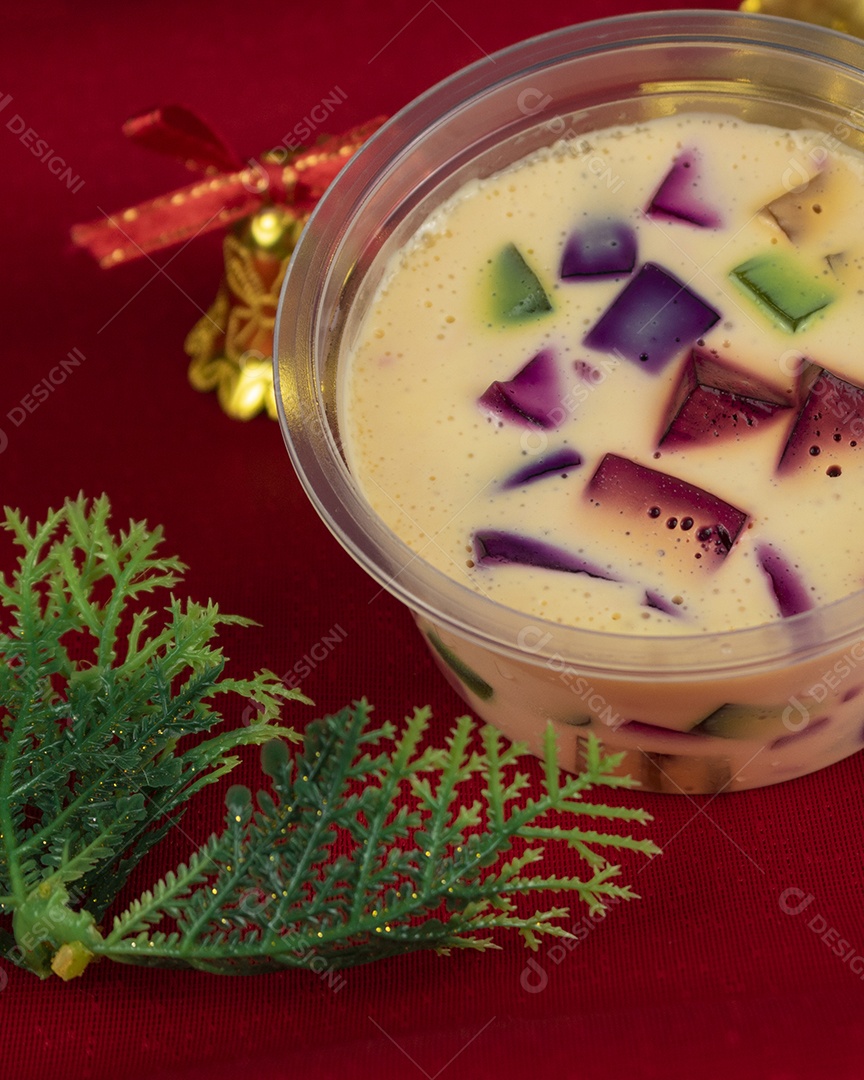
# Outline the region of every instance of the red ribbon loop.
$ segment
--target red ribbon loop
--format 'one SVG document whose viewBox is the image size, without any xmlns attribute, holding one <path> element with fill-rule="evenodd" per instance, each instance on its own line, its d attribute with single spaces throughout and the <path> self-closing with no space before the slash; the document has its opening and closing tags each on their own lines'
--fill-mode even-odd
<svg viewBox="0 0 864 1080">
<path fill-rule="evenodd" d="M 315 147 L 292 155 L 279 148 L 245 165 L 208 125 L 188 109 L 177 105 L 161 107 L 127 121 L 123 129 L 126 135 L 138 144 L 176 158 L 205 175 L 191 184 L 106 217 L 72 227 L 72 243 L 89 251 L 104 268 L 128 261 L 238 221 L 270 203 L 289 207 L 299 216 L 309 213 L 349 156 L 385 121 L 381 116 L 338 137 L 325 138 Z"/>
<path fill-rule="evenodd" d="M 207 170 L 232 171 L 242 168 L 243 163 L 233 149 L 204 121 L 189 109 L 179 105 L 164 105 L 124 122 L 122 131 L 131 141 L 147 149 L 175 158 L 192 171 L 203 171 Z"/>
</svg>

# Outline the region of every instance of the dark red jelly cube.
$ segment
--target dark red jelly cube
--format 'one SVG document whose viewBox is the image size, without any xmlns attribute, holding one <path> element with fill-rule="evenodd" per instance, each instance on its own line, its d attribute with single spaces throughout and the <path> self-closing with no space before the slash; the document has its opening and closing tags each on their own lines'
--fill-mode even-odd
<svg viewBox="0 0 864 1080">
<path fill-rule="evenodd" d="M 597 350 L 615 353 L 642 366 L 652 373 L 658 372 L 683 350 L 690 346 L 718 321 L 719 314 L 673 275 L 652 263 L 646 263 L 615 299 L 584 339 L 586 345 Z"/>
<path fill-rule="evenodd" d="M 755 376 L 727 365 L 698 348 L 693 350 L 674 390 L 664 417 L 659 442 L 666 449 L 710 443 L 748 433 L 773 418 L 778 411 L 789 407 L 789 402 L 778 404 L 776 391 L 760 383 Z"/>
<path fill-rule="evenodd" d="M 547 349 L 538 353 L 507 382 L 493 382 L 479 399 L 480 406 L 496 418 L 505 421 L 549 429 L 553 428 L 564 419 L 565 413 L 561 406 L 560 378 L 553 351 Z"/>
<path fill-rule="evenodd" d="M 813 600 L 806 587 L 799 571 L 770 543 L 762 543 L 757 546 L 756 555 L 760 566 L 767 576 L 781 616 L 789 617 L 811 609 L 813 605 Z"/>
<path fill-rule="evenodd" d="M 588 484 L 585 497 L 591 509 L 586 521 L 594 514 L 603 519 L 603 526 L 645 558 L 656 560 L 658 549 L 667 553 L 660 561 L 665 565 L 682 560 L 688 568 L 714 569 L 725 559 L 748 520 L 748 514 L 706 490 L 618 455 L 606 454 Z"/>
<path fill-rule="evenodd" d="M 812 384 L 783 450 L 778 467 L 779 474 L 801 471 L 825 474 L 827 483 L 835 482 L 843 475 L 844 467 L 852 465 L 864 444 L 864 389 L 843 380 L 824 369 Z"/>
<path fill-rule="evenodd" d="M 645 210 L 649 215 L 661 219 L 679 221 L 706 228 L 717 228 L 723 225 L 722 217 L 705 192 L 699 152 L 690 148 L 677 157 Z"/>
<path fill-rule="evenodd" d="M 613 219 L 597 219 L 575 229 L 568 238 L 562 256 L 559 275 L 564 280 L 574 278 L 629 274 L 635 266 L 637 251 L 636 236 L 631 226 L 624 222 Z"/>
</svg>

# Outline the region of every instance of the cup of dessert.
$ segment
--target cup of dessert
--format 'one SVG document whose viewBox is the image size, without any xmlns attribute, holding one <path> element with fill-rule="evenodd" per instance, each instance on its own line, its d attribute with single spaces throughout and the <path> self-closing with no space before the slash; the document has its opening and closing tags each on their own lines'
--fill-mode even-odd
<svg viewBox="0 0 864 1080">
<path fill-rule="evenodd" d="M 345 168 L 318 206 L 295 252 L 279 305 L 276 376 L 283 434 L 302 484 L 328 527 L 370 575 L 409 607 L 438 667 L 475 714 L 541 753 L 546 728 L 554 726 L 563 767 L 578 772 L 592 732 L 648 790 L 710 794 L 777 783 L 832 764 L 864 746 L 864 559 L 855 540 L 864 514 L 864 367 L 858 356 L 864 283 L 864 43 L 827 30 L 772 17 L 688 10 L 622 17 L 571 27 L 520 44 L 451 77 L 397 114 Z"/>
</svg>

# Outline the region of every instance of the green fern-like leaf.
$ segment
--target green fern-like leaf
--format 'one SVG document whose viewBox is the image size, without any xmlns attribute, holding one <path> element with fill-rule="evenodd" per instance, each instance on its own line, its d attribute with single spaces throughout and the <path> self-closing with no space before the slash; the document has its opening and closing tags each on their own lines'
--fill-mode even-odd
<svg viewBox="0 0 864 1080">
<path fill-rule="evenodd" d="M 6 509 L 5 527 L 22 551 L 14 574 L 0 577 L 0 913 L 11 915 L 17 943 L 14 960 L 44 976 L 55 951 L 65 942 L 93 943 L 100 937 L 94 927 L 138 861 L 179 817 L 190 797 L 234 767 L 233 748 L 294 734 L 273 724 L 285 699 L 303 699 L 266 671 L 248 680 L 222 679 L 225 658 L 213 642 L 221 625 L 247 621 L 220 613 L 216 604 L 183 603 L 171 595 L 161 615 L 140 602 L 174 588 L 185 569 L 178 559 L 158 554 L 163 534 L 135 521 L 116 535 L 111 531 L 109 500 L 77 498 L 33 527 L 18 511 Z M 252 724 L 235 731 L 212 731 L 223 722 L 211 701 L 225 692 L 239 694 L 257 705 Z M 199 736 L 193 748 L 183 738 Z"/>
<path fill-rule="evenodd" d="M 611 899 L 630 899 L 636 895 L 619 881 L 620 868 L 606 860 L 603 849 L 628 849 L 650 857 L 660 850 L 649 840 L 586 829 L 579 817 L 644 824 L 651 819 L 644 811 L 585 803 L 583 796 L 597 787 L 630 787 L 632 780 L 613 774 L 621 758 L 602 754 L 596 741 L 589 744 L 586 769 L 580 776 L 559 775 L 552 729 L 547 737 L 544 793 L 530 797 L 526 773 L 518 771 L 526 748 L 507 743 L 494 728 L 482 728 L 482 752 L 471 750 L 473 723 L 467 716 L 456 721 L 444 748 L 420 749 L 430 714 L 422 709 L 411 715 L 389 751 L 380 747 L 395 736 L 392 725 L 373 726 L 365 701 L 310 725 L 296 758 L 280 740 L 266 744 L 261 757 L 272 788 L 253 799 L 246 787 L 230 788 L 225 829 L 183 866 L 117 916 L 103 940 L 87 945 L 94 954 L 129 963 L 180 966 L 237 974 L 317 963 L 339 968 L 417 949 L 489 948 L 494 930 L 515 929 L 532 949 L 543 935 L 567 936 L 559 921 L 568 910 L 557 906 L 524 914 L 517 901 L 546 890 L 573 892 L 594 913 Z M 547 844 L 568 844 L 582 873 L 559 877 L 534 873 Z M 482 798 L 465 803 L 464 787 L 482 780 Z M 166 934 L 159 925 L 169 918 L 177 929 Z"/>
</svg>

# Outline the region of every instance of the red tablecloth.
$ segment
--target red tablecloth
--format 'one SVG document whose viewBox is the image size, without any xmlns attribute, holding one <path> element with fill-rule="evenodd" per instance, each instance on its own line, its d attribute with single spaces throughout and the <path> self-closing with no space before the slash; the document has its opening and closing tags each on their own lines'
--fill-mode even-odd
<svg viewBox="0 0 864 1080">
<path fill-rule="evenodd" d="M 183 337 L 215 294 L 221 272 L 221 239 L 213 234 L 173 252 L 105 273 L 67 243 L 70 225 L 178 186 L 186 179 L 176 164 L 128 145 L 119 133 L 122 120 L 158 102 L 183 101 L 210 119 L 245 156 L 270 147 L 338 87 L 345 99 L 327 125 L 334 131 L 397 108 L 448 73 L 518 39 L 584 18 L 653 6 L 609 0 L 529 4 L 498 0 L 313 4 L 195 0 L 183 5 L 151 1 L 134 4 L 18 4 L 3 11 L 0 134 L 2 159 L 4 352 L 0 423 L 9 443 L 0 457 L 1 500 L 37 516 L 77 491 L 110 493 L 120 520 L 132 515 L 165 524 L 170 545 L 189 563 L 188 593 L 258 619 L 263 628 L 227 635 L 227 651 L 240 669 L 288 670 L 336 623 L 346 637 L 304 681 L 319 710 L 332 710 L 363 693 L 395 719 L 417 703 L 431 703 L 442 725 L 463 707 L 434 669 L 404 609 L 377 588 L 341 551 L 314 514 L 291 471 L 278 428 L 268 420 L 235 423 L 187 385 Z M 515 938 L 496 954 L 418 955 L 350 971 L 338 994 L 310 971 L 234 980 L 193 973 L 149 972 L 103 964 L 67 986 L 10 969 L 0 1000 L 0 1077 L 56 1077 L 420 1076 L 726 1077 L 858 1077 L 864 1074 L 864 982 L 831 948 L 839 937 L 864 954 L 861 755 L 814 776 L 770 789 L 713 799 L 624 794 L 655 814 L 650 833 L 666 852 L 648 864 L 629 858 L 625 869 L 644 899 L 618 907 L 564 958 L 545 943 L 525 976 L 529 955 Z M 20 403 L 62 358 L 77 348 L 85 358 L 33 413 Z M 81 178 L 72 189 L 21 143 L 19 117 Z M 200 840 L 221 819 L 221 790 L 201 798 L 184 823 L 184 832 Z M 187 836 L 177 830 L 136 879 L 140 886 L 190 852 Z M 782 896 L 813 896 L 800 916 L 783 911 Z M 251 754 L 243 773 L 252 782 L 257 767 Z"/>
</svg>

